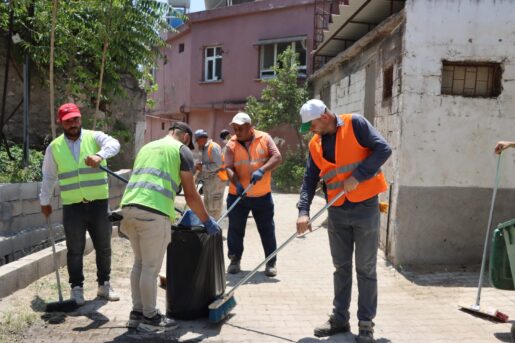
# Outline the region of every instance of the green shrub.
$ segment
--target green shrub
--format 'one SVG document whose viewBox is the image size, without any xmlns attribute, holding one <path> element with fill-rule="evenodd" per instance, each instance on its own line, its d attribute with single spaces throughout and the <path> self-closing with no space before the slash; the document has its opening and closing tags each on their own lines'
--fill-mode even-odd
<svg viewBox="0 0 515 343">
<path fill-rule="evenodd" d="M 295 153 L 289 151 L 283 158 L 282 164 L 273 172 L 273 184 L 275 189 L 284 192 L 299 192 L 303 179 L 305 168 L 306 159 L 299 152 Z"/>
<path fill-rule="evenodd" d="M 27 168 L 23 168 L 22 164 L 23 156 L 23 148 L 19 145 L 14 145 L 9 148 L 14 160 L 10 159 L 3 145 L 0 148 L 0 183 L 19 183 L 41 181 L 42 177 L 41 169 L 44 155 L 41 151 L 33 150 L 29 150 L 29 165 Z"/>
</svg>

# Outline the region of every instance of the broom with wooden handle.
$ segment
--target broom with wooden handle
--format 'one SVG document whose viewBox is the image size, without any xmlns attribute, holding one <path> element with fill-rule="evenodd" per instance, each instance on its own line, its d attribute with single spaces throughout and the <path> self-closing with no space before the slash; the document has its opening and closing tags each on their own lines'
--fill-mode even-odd
<svg viewBox="0 0 515 343">
<path fill-rule="evenodd" d="M 490 237 L 490 230 L 492 223 L 494 207 L 500 176 L 500 168 L 502 155 L 502 151 L 499 155 L 497 162 L 495 179 L 489 215 L 485 238 L 482 260 L 477 292 L 475 304 L 470 306 L 459 306 L 459 309 L 466 312 L 489 319 L 502 322 L 507 322 L 509 316 L 495 309 L 485 309 L 480 306 L 481 293 L 486 263 L 486 256 L 488 249 L 488 245 Z"/>
</svg>

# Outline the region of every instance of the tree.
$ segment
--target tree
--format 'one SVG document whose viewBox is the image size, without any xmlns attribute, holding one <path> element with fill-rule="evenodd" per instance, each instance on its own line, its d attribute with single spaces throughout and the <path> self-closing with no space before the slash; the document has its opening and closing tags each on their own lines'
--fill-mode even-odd
<svg viewBox="0 0 515 343">
<path fill-rule="evenodd" d="M 160 33 L 169 29 L 164 16 L 169 10 L 168 3 L 152 0 L 84 0 L 60 1 L 56 14 L 54 72 L 56 76 L 56 102 L 61 103 L 65 101 L 79 101 L 88 107 L 93 111 L 97 106 L 105 113 L 107 105 L 112 97 L 123 95 L 123 89 L 119 82 L 122 76 L 128 74 L 139 80 L 144 76 L 143 71 L 149 69 L 160 55 L 159 48 L 166 44 Z M 52 0 L 16 0 L 9 3 L 0 2 L 0 31 L 6 32 L 8 25 L 8 10 L 11 5 L 14 12 L 14 32 L 19 34 L 22 40 L 17 49 L 19 55 L 27 52 L 38 69 L 44 76 L 50 71 L 51 21 L 53 5 Z M 35 16 L 28 15 L 28 7 L 33 3 L 35 7 Z M 32 32 L 32 40 L 27 39 Z"/>
<path fill-rule="evenodd" d="M 298 56 L 290 47 L 278 56 L 279 64 L 273 67 L 275 74 L 274 78 L 264 80 L 266 87 L 263 91 L 259 100 L 252 96 L 248 98 L 245 110 L 253 117 L 256 123 L 256 127 L 265 131 L 281 125 L 286 124 L 293 128 L 297 135 L 298 142 L 301 155 L 304 156 L 306 145 L 303 136 L 298 132 L 301 122 L 299 114 L 299 110 L 304 102 L 308 101 L 308 92 L 305 83 L 299 83 L 298 72 Z"/>
<path fill-rule="evenodd" d="M 50 92 L 49 90 L 50 100 L 50 120 L 52 136 L 52 140 L 56 138 L 55 110 L 55 103 L 54 90 L 55 92 L 54 83 L 54 61 L 55 39 L 55 31 L 57 12 L 58 0 L 52 0 L 52 17 L 51 21 L 50 42 L 49 80 L 49 84 Z"/>
<path fill-rule="evenodd" d="M 252 116 L 257 128 L 265 131 L 286 124 L 296 132 L 299 149 L 294 151 L 288 150 L 281 166 L 274 171 L 274 184 L 279 190 L 288 191 L 296 191 L 302 181 L 306 152 L 306 143 L 299 131 L 301 122 L 299 113 L 299 109 L 308 99 L 308 92 L 305 83 L 299 82 L 298 73 L 298 55 L 290 47 L 279 56 L 279 64 L 273 67 L 276 77 L 264 80 L 266 87 L 263 91 L 259 100 L 254 97 L 248 97 L 245 109 L 248 114 Z"/>
</svg>

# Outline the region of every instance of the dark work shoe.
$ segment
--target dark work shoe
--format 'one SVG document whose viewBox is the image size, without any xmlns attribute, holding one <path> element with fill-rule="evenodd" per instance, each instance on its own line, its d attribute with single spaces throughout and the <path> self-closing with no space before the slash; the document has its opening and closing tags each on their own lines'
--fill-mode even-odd
<svg viewBox="0 0 515 343">
<path fill-rule="evenodd" d="M 269 277 L 275 277 L 277 274 L 277 268 L 274 266 L 270 265 L 266 265 L 265 270 L 265 275 Z"/>
<path fill-rule="evenodd" d="M 359 333 L 357 337 L 356 338 L 356 342 L 359 343 L 373 343 L 374 341 L 373 335 L 374 331 L 374 323 L 371 321 L 359 321 L 358 325 L 359 327 Z"/>
<path fill-rule="evenodd" d="M 142 312 L 133 310 L 130 313 L 129 319 L 126 325 L 129 328 L 137 328 L 137 327 L 142 320 L 143 318 L 143 314 Z"/>
<path fill-rule="evenodd" d="M 334 316 L 331 315 L 329 319 L 323 324 L 319 326 L 314 329 L 314 335 L 317 337 L 325 337 L 333 335 L 339 333 L 345 333 L 350 331 L 350 327 L 349 323 L 342 324 L 335 321 Z"/>
<path fill-rule="evenodd" d="M 236 274 L 240 272 L 241 271 L 240 264 L 240 259 L 232 259 L 230 265 L 228 266 L 227 273 L 234 274 Z"/>
<path fill-rule="evenodd" d="M 151 318 L 143 317 L 137 328 L 139 331 L 152 332 L 161 332 L 173 330 L 178 328 L 178 324 L 174 320 L 163 315 L 158 311 L 155 316 Z"/>
</svg>

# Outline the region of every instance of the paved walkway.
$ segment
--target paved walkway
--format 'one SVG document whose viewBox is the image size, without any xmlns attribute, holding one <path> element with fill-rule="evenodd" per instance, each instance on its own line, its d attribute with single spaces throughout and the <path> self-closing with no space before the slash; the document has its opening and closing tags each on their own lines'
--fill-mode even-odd
<svg viewBox="0 0 515 343">
<path fill-rule="evenodd" d="M 236 297 L 238 303 L 231 318 L 221 325 L 213 325 L 204 320 L 180 322 L 181 326 L 177 331 L 164 335 L 142 335 L 124 328 L 130 309 L 129 272 L 132 259 L 130 247 L 127 241 L 119 238 L 114 239 L 113 285 L 122 295 L 122 301 L 111 303 L 98 300 L 90 301 L 77 312 L 65 317 L 61 324 L 49 324 L 54 320 L 45 315 L 23 334 L 23 342 L 139 342 L 143 341 L 218 342 L 354 342 L 353 334 L 339 334 L 328 339 L 318 339 L 313 336 L 313 327 L 325 321 L 331 309 L 332 295 L 332 267 L 325 230 L 321 229 L 302 238 L 294 240 L 278 257 L 278 278 L 268 278 L 260 273 L 238 291 Z M 498 324 L 457 311 L 458 304 L 471 304 L 475 298 L 477 273 L 433 273 L 429 274 L 399 273 L 379 257 L 378 263 L 379 285 L 379 312 L 376 321 L 376 342 L 510 342 L 509 334 L 510 324 Z M 278 242 L 284 241 L 295 229 L 297 195 L 275 195 Z M 9 311 L 23 300 L 32 302 L 35 309 L 39 293 L 55 299 L 55 289 L 50 293 L 40 285 L 52 283 L 53 275 L 49 275 L 36 283 L 0 301 L 0 313 Z M 249 271 L 262 260 L 262 250 L 253 220 L 249 218 L 242 267 L 244 271 Z M 515 317 L 515 292 L 507 292 L 485 287 L 481 304 L 497 308 Z M 86 279 L 95 280 L 94 253 L 87 256 Z M 352 318 L 351 325 L 353 333 L 357 333 L 356 300 L 355 295 L 351 307 Z M 87 299 L 93 299 L 95 292 L 94 281 L 88 281 L 86 293 Z M 165 311 L 165 290 L 159 289 L 159 307 Z M 234 285 L 242 274 L 236 276 L 228 275 L 228 286 Z M 315 207 L 320 208 L 324 204 L 317 198 Z M 62 268 L 63 280 L 67 279 L 66 271 Z"/>
</svg>

